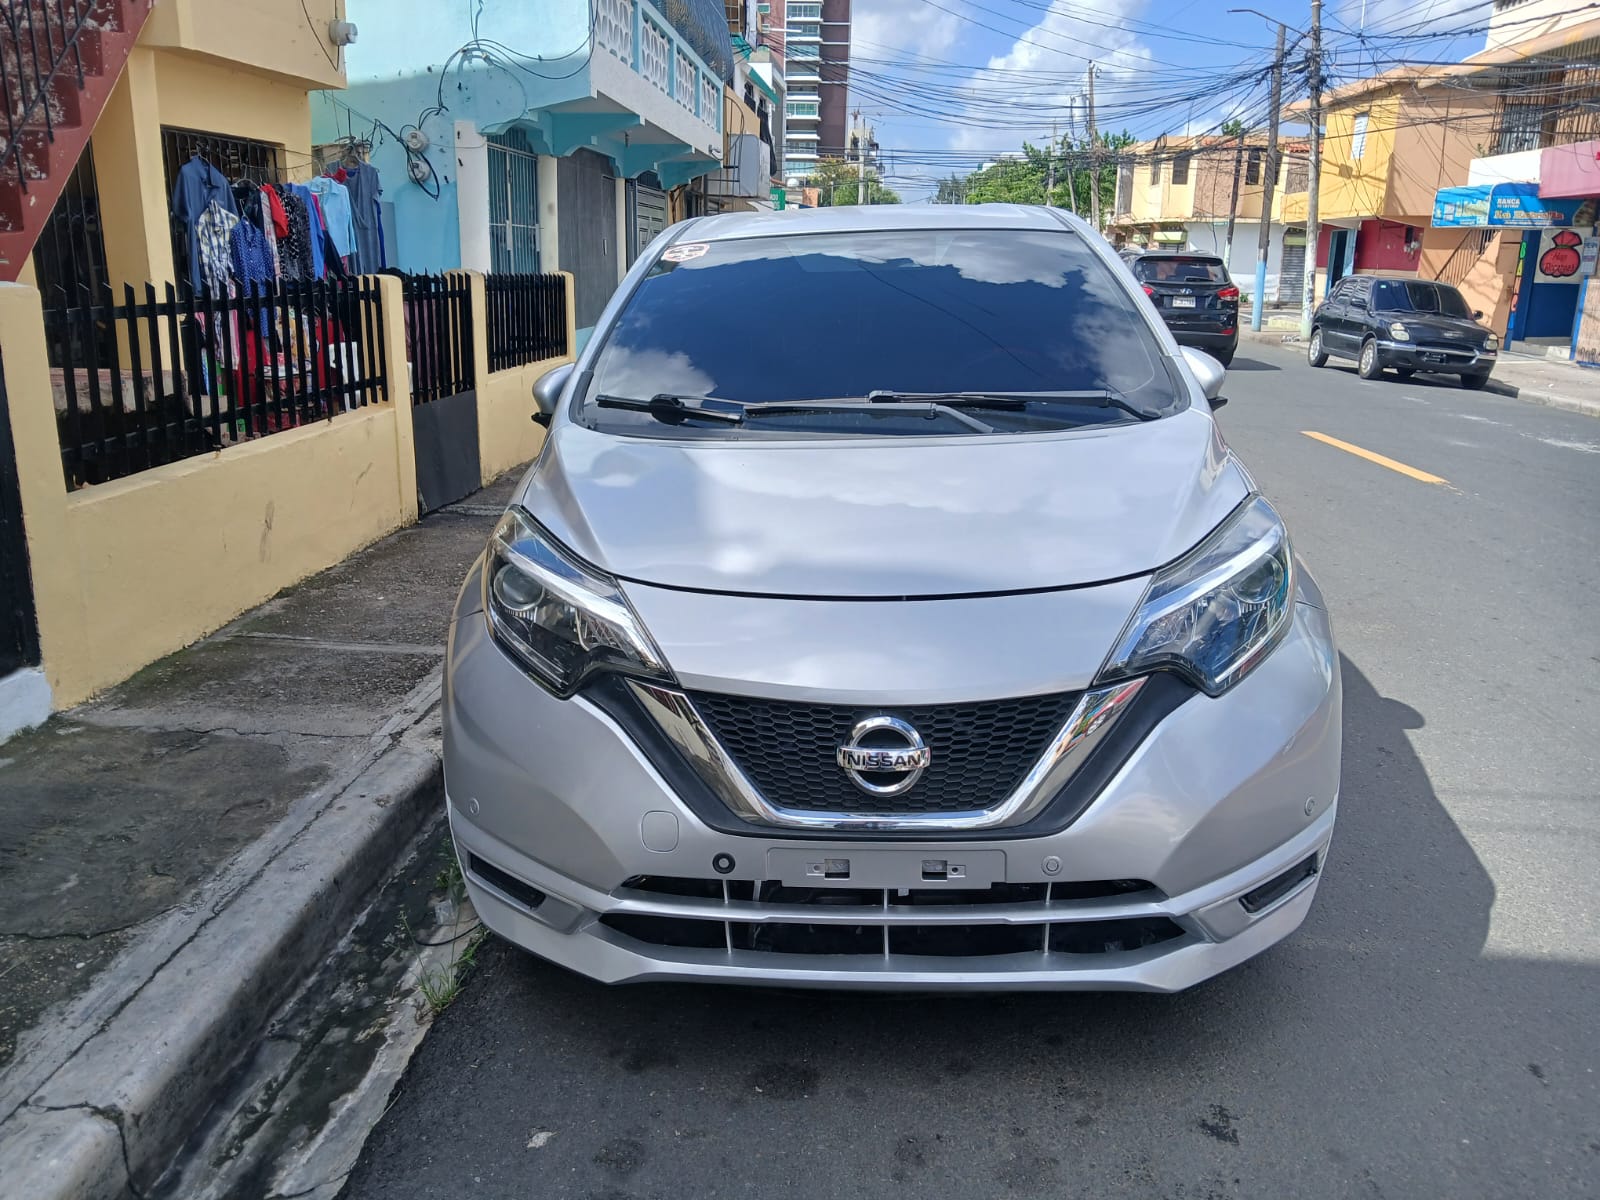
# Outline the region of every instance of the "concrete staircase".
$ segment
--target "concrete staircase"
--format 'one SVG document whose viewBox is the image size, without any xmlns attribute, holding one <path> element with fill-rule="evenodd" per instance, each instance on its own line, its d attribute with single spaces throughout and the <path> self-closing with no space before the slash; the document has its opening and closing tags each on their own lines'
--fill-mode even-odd
<svg viewBox="0 0 1600 1200">
<path fill-rule="evenodd" d="M 0 280 L 15 282 L 81 154 L 156 0 L 0 0 L 0 175 Z"/>
</svg>

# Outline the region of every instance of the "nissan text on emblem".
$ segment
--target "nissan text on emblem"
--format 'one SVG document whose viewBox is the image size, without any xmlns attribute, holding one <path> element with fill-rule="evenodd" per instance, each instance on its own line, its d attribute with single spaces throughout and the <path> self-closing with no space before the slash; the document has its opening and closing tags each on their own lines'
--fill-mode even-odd
<svg viewBox="0 0 1600 1200">
<path fill-rule="evenodd" d="M 872 795 L 887 797 L 900 795 L 911 789 L 931 762 L 931 751 L 915 728 L 897 717 L 881 715 L 863 719 L 854 726 L 846 743 L 838 748 L 835 760 L 856 786 Z"/>
</svg>

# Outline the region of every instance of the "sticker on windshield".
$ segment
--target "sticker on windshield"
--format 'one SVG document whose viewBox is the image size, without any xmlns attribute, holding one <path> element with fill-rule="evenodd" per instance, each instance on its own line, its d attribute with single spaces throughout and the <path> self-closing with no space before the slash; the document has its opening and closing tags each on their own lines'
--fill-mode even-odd
<svg viewBox="0 0 1600 1200">
<path fill-rule="evenodd" d="M 662 253 L 662 259 L 669 262 L 680 263 L 701 257 L 709 250 L 709 243 L 689 243 L 671 247 Z"/>
</svg>

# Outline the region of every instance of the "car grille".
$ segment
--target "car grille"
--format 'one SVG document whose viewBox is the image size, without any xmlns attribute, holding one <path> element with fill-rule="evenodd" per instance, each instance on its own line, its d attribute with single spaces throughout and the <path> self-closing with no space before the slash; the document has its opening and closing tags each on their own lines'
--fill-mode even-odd
<svg viewBox="0 0 1600 1200">
<path fill-rule="evenodd" d="M 1153 903 L 1164 898 L 1149 882 L 1136 880 L 994 885 L 985 889 L 868 889 L 791 887 L 775 881 L 752 882 L 640 876 L 628 880 L 616 894 L 620 897 L 681 898 L 718 901 L 717 915 L 609 913 L 599 923 L 620 936 L 652 946 L 797 955 L 988 957 L 1007 955 L 1109 955 L 1129 953 L 1187 936 L 1184 928 L 1161 913 L 1099 917 L 1094 910 L 1110 904 Z M 773 905 L 831 910 L 841 921 L 762 920 L 763 908 Z M 961 908 L 956 920 L 918 920 L 918 910 L 948 913 Z M 1006 908 L 1005 921 L 993 916 L 999 906 Z M 1076 912 L 1082 919 L 1062 920 Z"/>
<path fill-rule="evenodd" d="M 885 708 L 797 703 L 699 692 L 690 698 L 725 751 L 771 804 L 786 809 L 824 813 L 945 814 L 987 809 L 999 805 L 1017 786 L 1063 726 L 1079 698 L 1077 694 L 1061 694 L 968 704 Z M 886 712 L 912 724 L 932 751 L 931 763 L 910 791 L 890 797 L 870 795 L 856 787 L 836 762 L 836 754 L 860 719 Z"/>
</svg>

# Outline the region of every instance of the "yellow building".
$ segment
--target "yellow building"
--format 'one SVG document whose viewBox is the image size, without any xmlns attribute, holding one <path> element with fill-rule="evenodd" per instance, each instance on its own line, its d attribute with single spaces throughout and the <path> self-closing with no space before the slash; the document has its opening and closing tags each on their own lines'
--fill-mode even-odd
<svg viewBox="0 0 1600 1200">
<path fill-rule="evenodd" d="M 1417 274 L 1423 241 L 1437 191 L 1465 178 L 1466 164 L 1492 130 L 1496 101 L 1490 92 L 1438 86 L 1445 78 L 1440 69 L 1404 67 L 1341 88 L 1326 95 L 1319 204 L 1318 297 L 1342 275 L 1360 271 L 1404 277 Z M 1306 217 L 1306 194 L 1297 194 L 1288 203 L 1286 219 L 1303 223 Z M 1291 118 L 1305 119 L 1305 101 L 1289 107 Z M 1332 257 L 1332 279 L 1326 267 Z"/>
<path fill-rule="evenodd" d="M 255 282 L 189 288 L 190 229 L 172 217 L 174 180 L 200 154 L 240 196 L 265 206 L 254 235 L 277 263 L 266 234 L 274 201 L 241 184 L 308 183 L 323 165 L 312 140 L 311 93 L 344 87 L 343 47 L 352 39 L 343 0 L 104 0 L 67 6 L 72 18 L 49 39 L 30 35 L 38 6 L 12 5 L 3 31 L 17 137 L 0 148 L 0 651 L 0 740 L 218 628 L 249 607 L 537 454 L 543 432 L 530 421 L 532 380 L 569 356 L 574 341 L 571 275 L 307 280 L 305 271 L 244 274 Z M 296 253 L 312 204 L 286 192 L 280 202 L 299 213 L 286 245 Z M 419 311 L 432 339 L 419 354 Z M 376 271 L 365 252 L 348 263 Z"/>
<path fill-rule="evenodd" d="M 1116 209 L 1110 228 L 1114 240 L 1131 247 L 1182 249 L 1222 255 L 1240 288 L 1249 293 L 1253 288 L 1265 199 L 1267 137 L 1251 133 L 1243 139 L 1218 136 L 1166 137 L 1129 147 L 1119 167 Z M 1305 144 L 1286 142 L 1281 146 L 1271 210 L 1266 219 L 1269 236 L 1265 289 L 1267 302 L 1296 297 L 1303 268 L 1304 229 L 1288 223 L 1284 217 L 1286 193 L 1306 189 Z M 1226 241 L 1230 213 L 1234 216 L 1232 245 Z"/>
</svg>

